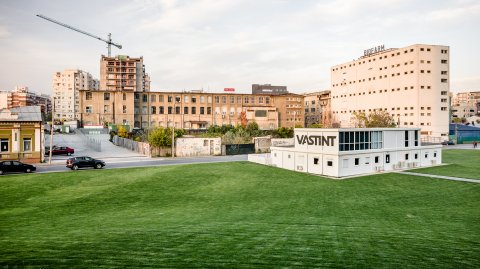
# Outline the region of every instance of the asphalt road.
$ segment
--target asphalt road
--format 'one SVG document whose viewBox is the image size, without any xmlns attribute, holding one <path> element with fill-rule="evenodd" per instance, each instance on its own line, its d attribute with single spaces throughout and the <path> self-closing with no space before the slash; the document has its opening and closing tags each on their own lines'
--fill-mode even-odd
<svg viewBox="0 0 480 269">
<path fill-rule="evenodd" d="M 232 156 L 210 156 L 200 157 L 178 158 L 144 158 L 140 157 L 122 158 L 105 158 L 101 160 L 106 161 L 106 166 L 102 169 L 110 169 L 134 167 L 149 167 L 156 166 L 179 165 L 184 164 L 207 163 L 226 162 L 243 161 L 247 161 L 248 155 L 234 155 Z M 67 156 L 63 157 L 58 156 L 51 165 L 45 164 L 36 164 L 37 169 L 36 173 L 63 172 L 71 170 L 65 166 Z M 93 169 L 91 168 L 82 168 L 81 170 Z M 65 161 L 61 160 L 65 158 Z"/>
</svg>

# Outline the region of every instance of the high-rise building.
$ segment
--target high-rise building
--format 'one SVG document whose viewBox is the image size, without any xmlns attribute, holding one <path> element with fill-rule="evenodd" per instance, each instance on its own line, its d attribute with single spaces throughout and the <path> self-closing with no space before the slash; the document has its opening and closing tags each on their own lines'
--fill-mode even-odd
<svg viewBox="0 0 480 269">
<path fill-rule="evenodd" d="M 361 112 L 386 111 L 392 115 L 400 127 L 421 127 L 421 135 L 436 138 L 448 139 L 449 125 L 449 95 L 450 89 L 449 46 L 417 44 L 402 48 L 385 49 L 381 46 L 364 51 L 364 55 L 356 60 L 333 66 L 331 70 L 331 106 L 334 118 L 339 122 L 342 127 L 352 127 L 354 123 L 353 112 Z"/>
<path fill-rule="evenodd" d="M 145 71 L 145 66 L 143 62 L 143 57 L 138 58 L 134 58 L 124 55 L 118 55 L 115 57 L 109 57 L 102 55 L 100 63 L 100 91 L 123 91 L 146 92 L 150 91 L 150 78 Z"/>
<path fill-rule="evenodd" d="M 79 91 L 82 90 L 94 91 L 99 89 L 99 83 L 97 79 L 94 79 L 90 73 L 76 69 L 67 69 L 62 72 L 56 72 L 53 76 L 53 87 L 54 109 L 53 119 L 60 121 L 65 121 L 80 120 L 80 114 L 78 114 L 79 110 L 80 98 Z"/>
</svg>

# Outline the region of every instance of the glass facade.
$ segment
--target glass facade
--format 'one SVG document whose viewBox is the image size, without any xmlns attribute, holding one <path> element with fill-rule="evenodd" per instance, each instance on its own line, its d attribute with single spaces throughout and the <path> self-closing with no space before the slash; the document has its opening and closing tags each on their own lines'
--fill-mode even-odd
<svg viewBox="0 0 480 269">
<path fill-rule="evenodd" d="M 362 150 L 375 149 L 379 149 L 383 148 L 383 131 L 353 131 L 351 132 L 339 132 L 339 151 L 351 151 Z"/>
</svg>

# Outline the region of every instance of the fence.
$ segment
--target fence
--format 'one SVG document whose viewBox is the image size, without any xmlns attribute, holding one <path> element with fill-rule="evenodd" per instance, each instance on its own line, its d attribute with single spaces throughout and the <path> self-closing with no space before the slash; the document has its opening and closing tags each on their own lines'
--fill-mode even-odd
<svg viewBox="0 0 480 269">
<path fill-rule="evenodd" d="M 87 129 L 79 128 L 75 130 L 77 134 L 79 134 L 85 144 L 90 148 L 98 152 L 101 152 L 101 141 L 88 136 L 86 135 L 98 134 L 102 134 L 104 133 L 102 129 Z"/>
<path fill-rule="evenodd" d="M 253 144 L 231 144 L 225 145 L 225 154 L 228 155 L 234 155 L 247 154 L 251 154 L 255 152 L 255 144 L 251 143 Z"/>
<path fill-rule="evenodd" d="M 114 136 L 113 139 L 113 143 L 117 146 L 119 146 L 136 152 L 147 156 L 151 156 L 151 151 L 150 146 L 148 143 L 140 142 L 135 141 L 130 139 L 124 138 L 118 136 Z"/>
</svg>

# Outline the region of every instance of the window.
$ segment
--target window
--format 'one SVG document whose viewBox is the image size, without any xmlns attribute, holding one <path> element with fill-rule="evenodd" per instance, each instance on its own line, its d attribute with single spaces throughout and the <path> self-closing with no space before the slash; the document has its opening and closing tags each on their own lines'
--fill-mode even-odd
<svg viewBox="0 0 480 269">
<path fill-rule="evenodd" d="M 142 97 L 142 101 L 144 102 L 148 102 L 148 98 L 147 94 L 143 94 Z"/>
<path fill-rule="evenodd" d="M 93 111 L 92 106 L 86 106 L 85 112 L 88 113 L 93 113 Z"/>
<path fill-rule="evenodd" d="M 156 102 L 156 95 L 154 94 L 153 93 L 150 97 L 150 102 Z"/>
<path fill-rule="evenodd" d="M 230 103 L 233 104 L 235 103 L 235 96 L 230 96 Z"/>
<path fill-rule="evenodd" d="M 164 102 L 164 96 L 163 95 L 159 95 L 159 100 L 157 101 L 161 102 Z"/>
<path fill-rule="evenodd" d="M 196 114 L 196 107 L 191 107 L 191 114 Z"/>
<path fill-rule="evenodd" d="M 314 158 L 313 161 L 314 165 L 318 165 L 319 163 L 319 158 Z"/>
<path fill-rule="evenodd" d="M 168 108 L 168 114 L 173 114 L 173 109 L 170 105 Z"/>
<path fill-rule="evenodd" d="M 447 83 L 447 79 L 442 78 L 441 81 L 443 83 Z"/>
<path fill-rule="evenodd" d="M 329 167 L 333 166 L 333 161 L 332 160 L 328 160 L 327 162 L 327 166 L 331 166 Z"/>
<path fill-rule="evenodd" d="M 414 132 L 414 146 L 418 146 L 418 130 L 417 130 L 415 131 Z"/>
<path fill-rule="evenodd" d="M 204 107 L 200 107 L 200 114 L 203 114 L 201 115 L 205 114 L 205 110 Z"/>
<path fill-rule="evenodd" d="M 105 101 L 110 100 L 110 93 L 104 93 L 104 100 L 107 100 Z"/>
<path fill-rule="evenodd" d="M 222 96 L 222 104 L 226 104 L 227 103 L 226 96 Z"/>
<path fill-rule="evenodd" d="M 441 71 L 441 75 L 447 75 L 447 71 Z"/>
<path fill-rule="evenodd" d="M 86 100 L 92 100 L 92 92 L 86 92 Z"/>
<path fill-rule="evenodd" d="M 110 112 L 109 105 L 104 105 L 104 113 L 109 113 Z"/>
<path fill-rule="evenodd" d="M 31 151 L 31 138 L 24 138 L 23 141 L 23 150 L 24 152 L 28 152 Z"/>
<path fill-rule="evenodd" d="M 270 97 L 268 96 L 266 97 L 265 98 L 265 102 L 266 104 L 270 104 Z"/>
<path fill-rule="evenodd" d="M 447 107 L 441 107 L 441 111 L 447 111 Z"/>
<path fill-rule="evenodd" d="M 408 147 L 409 145 L 409 131 L 405 131 L 405 147 Z"/>
<path fill-rule="evenodd" d="M 188 107 L 184 107 L 184 114 L 188 114 L 188 110 L 189 108 Z"/>
<path fill-rule="evenodd" d="M 405 154 L 405 160 L 408 160 L 409 158 L 409 154 Z"/>
<path fill-rule="evenodd" d="M 263 99 L 264 101 L 263 97 L 259 97 L 258 99 L 258 103 L 261 104 L 263 104 Z"/>
<path fill-rule="evenodd" d="M 437 152 L 434 152 L 434 157 L 437 157 Z"/>
<path fill-rule="evenodd" d="M 391 155 L 387 154 L 386 153 L 385 160 L 386 163 L 390 163 L 390 156 Z"/>
<path fill-rule="evenodd" d="M 123 93 L 123 99 L 124 101 L 127 100 L 126 95 L 126 93 Z"/>
<path fill-rule="evenodd" d="M 375 156 L 374 158 L 374 162 L 377 163 L 379 163 L 379 156 Z"/>
<path fill-rule="evenodd" d="M 127 113 L 127 106 L 125 105 L 123 105 L 122 110 L 123 113 Z"/>
<path fill-rule="evenodd" d="M 159 114 L 164 114 L 164 106 L 159 106 Z"/>
<path fill-rule="evenodd" d="M 180 114 L 180 107 L 175 107 L 175 114 Z"/>
<path fill-rule="evenodd" d="M 189 102 L 189 97 L 190 96 L 186 95 L 184 97 L 184 102 L 187 103 Z"/>
<path fill-rule="evenodd" d="M 9 140 L 7 139 L 0 139 L 0 152 L 8 152 L 9 150 Z"/>
<path fill-rule="evenodd" d="M 215 96 L 214 99 L 215 99 L 215 103 L 218 104 L 219 104 L 219 96 Z"/>
<path fill-rule="evenodd" d="M 167 98 L 167 102 L 173 102 L 173 96 L 168 96 Z M 169 112 L 169 114 L 170 114 L 170 113 Z"/>
<path fill-rule="evenodd" d="M 418 154 L 416 152 L 414 155 L 414 159 L 418 159 Z"/>
<path fill-rule="evenodd" d="M 358 166 L 360 161 L 360 158 L 355 158 L 355 166 Z"/>
<path fill-rule="evenodd" d="M 442 64 L 447 64 L 447 60 L 444 59 L 442 60 L 441 61 Z"/>
<path fill-rule="evenodd" d="M 151 114 L 156 114 L 156 106 L 151 106 Z"/>
</svg>

